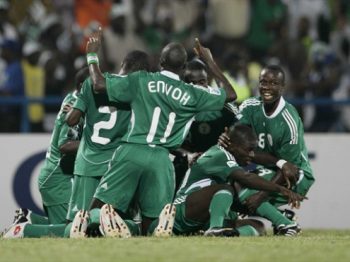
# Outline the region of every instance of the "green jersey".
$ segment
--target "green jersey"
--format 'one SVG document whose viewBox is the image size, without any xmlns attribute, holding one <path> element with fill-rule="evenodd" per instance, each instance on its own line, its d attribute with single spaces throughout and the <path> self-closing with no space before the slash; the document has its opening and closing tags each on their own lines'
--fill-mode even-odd
<svg viewBox="0 0 350 262">
<path fill-rule="evenodd" d="M 71 177 L 63 173 L 59 165 L 62 156 L 59 149 L 61 145 L 65 144 L 68 140 L 72 140 L 70 136 L 71 131 L 69 126 L 65 122 L 66 113 L 63 112 L 63 106 L 66 104 L 73 104 L 77 97 L 75 93 L 69 93 L 62 103 L 61 109 L 58 114 L 55 121 L 53 132 L 51 137 L 50 146 L 47 151 L 46 158 L 38 179 L 39 189 L 41 193 L 43 202 L 45 206 L 55 205 L 69 202 L 72 186 L 71 181 Z"/>
<path fill-rule="evenodd" d="M 152 73 L 148 73 L 144 71 L 139 71 L 122 78 L 115 77 L 111 75 L 106 76 L 106 83 L 108 96 L 111 101 L 126 102 L 131 104 L 132 114 L 129 131 L 121 140 L 131 143 L 157 145 L 170 149 L 180 146 L 187 134 L 197 112 L 204 111 L 213 111 L 222 109 L 226 98 L 226 93 L 222 90 L 215 88 L 205 88 L 195 85 L 187 84 L 179 79 L 178 75 L 168 71 Z"/>
<path fill-rule="evenodd" d="M 304 140 L 304 131 L 302 122 L 295 108 L 281 97 L 280 101 L 275 111 L 271 116 L 267 116 L 265 113 L 262 101 L 260 97 L 256 97 L 245 100 L 240 106 L 240 111 L 237 117 L 241 123 L 250 125 L 258 136 L 258 149 L 262 151 L 270 153 L 278 158 L 283 159 L 292 163 L 304 171 L 305 176 L 313 180 L 312 170 L 308 158 L 308 152 Z"/>
<path fill-rule="evenodd" d="M 59 163 L 61 157 L 60 149 L 58 148 L 69 140 L 71 140 L 69 136 L 70 132 L 71 132 L 69 127 L 65 122 L 66 112 L 65 114 L 62 110 L 64 105 L 69 104 L 73 104 L 77 97 L 76 92 L 72 93 L 68 93 L 64 99 L 60 110 L 55 120 L 53 132 L 51 137 L 50 146 L 47 151 L 46 155 L 46 159 L 45 162 L 55 164 Z"/>
<path fill-rule="evenodd" d="M 208 149 L 187 172 L 184 178 L 181 186 L 176 194 L 174 204 L 179 204 L 185 201 L 186 197 L 191 193 L 205 187 L 209 186 L 213 184 L 225 184 L 229 182 L 228 179 L 230 174 L 234 171 L 238 169 L 242 169 L 238 164 L 235 159 L 233 155 L 231 154 L 221 146 L 216 145 Z"/>
<path fill-rule="evenodd" d="M 125 104 L 118 104 L 114 102 L 109 102 L 108 97 L 104 94 L 95 94 L 92 88 L 91 79 L 86 79 L 76 101 L 73 107 L 79 110 L 85 114 L 85 121 L 83 133 L 77 156 L 76 164 L 77 174 L 81 175 L 85 175 L 84 172 L 80 172 L 79 165 L 83 162 L 87 162 L 96 165 L 108 162 L 116 149 L 120 144 L 122 136 L 126 133 L 130 119 L 130 106 Z"/>
</svg>

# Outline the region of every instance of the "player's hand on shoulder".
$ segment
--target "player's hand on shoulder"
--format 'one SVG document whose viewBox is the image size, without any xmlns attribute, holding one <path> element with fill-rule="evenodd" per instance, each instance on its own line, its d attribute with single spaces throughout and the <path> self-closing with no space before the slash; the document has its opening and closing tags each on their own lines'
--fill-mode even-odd
<svg viewBox="0 0 350 262">
<path fill-rule="evenodd" d="M 93 32 L 88 38 L 88 40 L 86 46 L 86 53 L 97 53 L 101 44 L 102 33 L 102 29 L 100 26 L 97 31 Z"/>
<path fill-rule="evenodd" d="M 188 167 L 190 168 L 193 164 L 197 162 L 198 158 L 204 153 L 202 152 L 196 152 L 192 153 L 188 153 L 187 155 Z"/>
<path fill-rule="evenodd" d="M 226 148 L 229 146 L 230 146 L 231 143 L 228 133 L 229 132 L 227 127 L 225 127 L 225 129 L 224 133 L 221 134 L 218 139 L 218 145 L 223 147 Z"/>
</svg>

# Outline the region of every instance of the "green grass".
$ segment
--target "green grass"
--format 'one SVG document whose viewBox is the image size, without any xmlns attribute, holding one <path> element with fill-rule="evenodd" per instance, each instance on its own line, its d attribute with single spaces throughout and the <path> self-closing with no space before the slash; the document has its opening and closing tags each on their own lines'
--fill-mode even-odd
<svg viewBox="0 0 350 262">
<path fill-rule="evenodd" d="M 175 237 L 164 239 L 149 237 L 142 237 L 126 239 L 84 239 L 80 240 L 47 238 L 37 239 L 18 239 L 8 240 L 0 239 L 0 261 L 33 261 L 37 262 L 76 261 L 83 262 L 94 261 L 98 262 L 111 261 L 127 262 L 132 261 L 150 261 L 154 262 L 167 261 L 181 262 L 186 261 L 211 262 L 218 261 L 222 262 L 227 261 L 233 262 L 244 261 L 279 261 L 283 262 L 290 261 L 318 261 L 350 261 L 350 230 L 305 230 L 301 235 L 295 238 L 269 236 L 265 237 L 247 238 L 216 238 L 194 237 Z"/>
</svg>

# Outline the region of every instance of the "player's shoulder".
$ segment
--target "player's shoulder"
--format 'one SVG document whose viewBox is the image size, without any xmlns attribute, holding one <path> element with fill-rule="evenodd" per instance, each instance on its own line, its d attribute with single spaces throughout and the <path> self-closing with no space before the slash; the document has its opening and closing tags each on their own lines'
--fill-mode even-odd
<svg viewBox="0 0 350 262">
<path fill-rule="evenodd" d="M 206 152 L 207 156 L 210 156 L 213 160 L 213 162 L 218 163 L 226 164 L 229 168 L 239 166 L 234 157 L 234 156 L 223 147 L 218 145 L 214 145 Z"/>
<path fill-rule="evenodd" d="M 243 101 L 239 107 L 240 109 L 241 110 L 245 108 L 260 106 L 262 103 L 261 98 L 259 97 L 252 97 L 250 98 L 249 98 Z"/>
</svg>

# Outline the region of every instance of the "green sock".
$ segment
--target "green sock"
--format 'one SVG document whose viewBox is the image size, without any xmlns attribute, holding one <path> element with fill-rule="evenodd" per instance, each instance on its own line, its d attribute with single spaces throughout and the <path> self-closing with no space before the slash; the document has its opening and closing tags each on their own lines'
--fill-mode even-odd
<svg viewBox="0 0 350 262">
<path fill-rule="evenodd" d="M 227 216 L 230 209 L 230 207 L 233 201 L 233 197 L 231 192 L 227 190 L 221 190 L 217 192 L 216 192 L 212 198 L 209 209 L 210 215 L 210 228 L 217 227 L 223 227 L 224 218 Z"/>
<path fill-rule="evenodd" d="M 100 213 L 101 209 L 97 208 L 93 208 L 95 209 L 90 210 L 89 215 L 89 221 L 88 228 L 91 229 L 95 229 L 99 227 L 100 223 Z"/>
<path fill-rule="evenodd" d="M 48 225 L 49 223 L 48 218 L 44 216 L 39 215 L 32 212 L 30 212 L 28 216 L 29 216 L 30 219 L 32 224 L 44 225 Z"/>
<path fill-rule="evenodd" d="M 63 237 L 66 226 L 66 224 L 61 224 L 41 225 L 27 224 L 28 225 L 25 225 L 24 231 L 23 233 L 25 238 L 32 238 L 49 237 L 53 237 L 51 236 L 58 237 Z"/>
<path fill-rule="evenodd" d="M 257 208 L 256 213 L 259 215 L 269 220 L 274 226 L 278 226 L 282 224 L 287 225 L 292 224 L 293 222 L 285 217 L 277 208 L 268 202 L 264 202 Z"/>
<path fill-rule="evenodd" d="M 155 229 L 157 226 L 159 222 L 159 221 L 158 217 L 157 219 L 153 220 L 149 226 L 147 230 L 147 234 L 150 235 L 152 235 L 153 234 Z"/>
<path fill-rule="evenodd" d="M 132 236 L 138 236 L 142 233 L 141 232 L 139 225 L 132 220 L 124 220 L 124 221 L 128 227 Z"/>
<path fill-rule="evenodd" d="M 238 227 L 237 229 L 240 234 L 240 236 L 257 236 L 261 235 L 259 233 L 253 226 L 249 225 L 245 225 L 241 227 Z"/>
<path fill-rule="evenodd" d="M 70 236 L 70 231 L 72 226 L 72 222 L 70 222 L 70 223 L 66 225 L 64 232 L 64 236 L 65 238 L 69 238 Z"/>
</svg>

